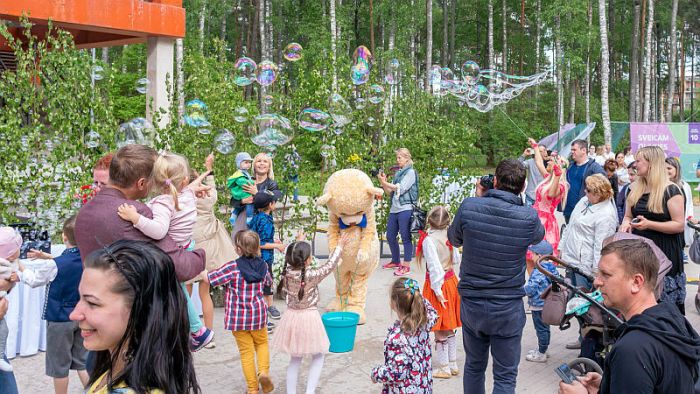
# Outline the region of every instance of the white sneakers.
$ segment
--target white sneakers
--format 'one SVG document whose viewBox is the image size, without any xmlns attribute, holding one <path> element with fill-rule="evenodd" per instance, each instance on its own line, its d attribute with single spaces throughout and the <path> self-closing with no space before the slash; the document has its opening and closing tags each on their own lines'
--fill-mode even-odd
<svg viewBox="0 0 700 394">
<path fill-rule="evenodd" d="M 540 353 L 538 349 L 532 349 L 534 350 L 530 350 L 526 356 L 526 360 L 532 362 L 544 363 L 548 360 L 548 355 L 545 353 Z"/>
<path fill-rule="evenodd" d="M 0 358 L 0 371 L 9 372 L 13 371 L 13 367 L 6 361 L 4 359 Z"/>
</svg>

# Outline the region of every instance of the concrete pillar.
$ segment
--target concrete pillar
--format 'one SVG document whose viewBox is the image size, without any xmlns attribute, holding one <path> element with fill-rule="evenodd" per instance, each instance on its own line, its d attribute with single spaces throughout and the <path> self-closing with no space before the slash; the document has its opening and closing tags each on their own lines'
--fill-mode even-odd
<svg viewBox="0 0 700 394">
<path fill-rule="evenodd" d="M 146 118 L 153 123 L 154 114 L 158 112 L 161 108 L 165 110 L 166 114 L 161 114 L 157 127 L 164 128 L 170 123 L 170 114 L 171 98 L 168 94 L 168 91 L 173 92 L 174 70 L 174 39 L 165 37 L 148 37 L 147 42 L 148 57 L 147 60 L 147 77 L 149 81 L 147 89 L 147 103 Z"/>
</svg>

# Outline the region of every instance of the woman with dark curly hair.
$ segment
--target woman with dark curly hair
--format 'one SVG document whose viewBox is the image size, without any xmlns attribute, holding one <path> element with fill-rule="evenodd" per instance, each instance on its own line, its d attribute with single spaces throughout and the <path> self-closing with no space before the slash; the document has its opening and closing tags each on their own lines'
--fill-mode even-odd
<svg viewBox="0 0 700 394">
<path fill-rule="evenodd" d="M 103 394 L 115 392 L 156 393 L 201 393 L 195 374 L 193 360 L 189 345 L 189 329 L 185 297 L 176 277 L 173 263 L 169 256 L 148 242 L 120 240 L 111 245 L 95 251 L 85 259 L 83 275 L 79 286 L 80 300 L 69 317 L 78 323 L 86 348 L 97 353 L 95 367 L 91 376 L 86 394 Z"/>
</svg>

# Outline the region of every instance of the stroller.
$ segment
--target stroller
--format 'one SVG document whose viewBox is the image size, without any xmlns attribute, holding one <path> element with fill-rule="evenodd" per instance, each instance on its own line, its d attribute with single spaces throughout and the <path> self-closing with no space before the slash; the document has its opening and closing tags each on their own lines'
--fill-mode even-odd
<svg viewBox="0 0 700 394">
<path fill-rule="evenodd" d="M 687 225 L 694 230 L 693 240 L 689 248 L 689 256 L 690 260 L 696 264 L 700 264 L 700 224 L 696 224 L 689 220 L 688 219 Z M 695 306 L 698 313 L 700 313 L 700 284 L 698 287 L 698 291 L 695 297 Z"/>
<path fill-rule="evenodd" d="M 616 310 L 608 308 L 587 293 L 585 289 L 574 287 L 567 279 L 553 275 L 542 266 L 541 262 L 545 260 L 552 261 L 559 266 L 583 276 L 593 283 L 594 278 L 554 256 L 549 255 L 540 257 L 537 261 L 535 267 L 552 282 L 552 286 L 542 294 L 545 301 L 545 310 L 543 310 L 543 318 L 546 323 L 559 326 L 560 330 L 567 330 L 571 325 L 571 319 L 576 317 L 581 327 L 581 334 L 585 340 L 582 346 L 582 353 L 589 357 L 579 357 L 568 363 L 569 367 L 575 375 L 582 376 L 589 372 L 597 372 L 602 374 L 602 363 L 615 341 L 615 331 L 624 321 L 621 315 Z M 626 233 L 616 233 L 603 241 L 604 246 L 612 242 L 623 239 L 639 239 L 649 244 L 660 262 L 659 274 L 655 291 L 658 298 L 663 288 L 663 279 L 671 267 L 671 262 L 659 248 L 651 241 L 642 237 Z M 575 295 L 580 297 L 591 303 L 587 312 L 580 316 L 573 314 L 566 314 L 566 301 Z M 588 351 L 583 350 L 588 346 Z M 547 305 L 551 299 L 551 305 Z"/>
</svg>

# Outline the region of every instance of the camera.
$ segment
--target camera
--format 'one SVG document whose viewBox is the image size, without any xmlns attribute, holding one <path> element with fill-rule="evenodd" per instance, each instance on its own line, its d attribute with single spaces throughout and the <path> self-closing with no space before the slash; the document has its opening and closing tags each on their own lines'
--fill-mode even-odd
<svg viewBox="0 0 700 394">
<path fill-rule="evenodd" d="M 486 174 L 488 175 L 484 175 L 480 178 L 479 182 L 482 188 L 486 190 L 490 190 L 494 188 L 494 175 L 492 174 Z"/>
</svg>

